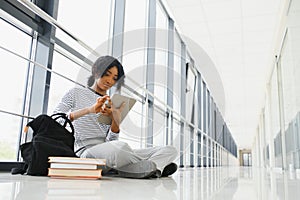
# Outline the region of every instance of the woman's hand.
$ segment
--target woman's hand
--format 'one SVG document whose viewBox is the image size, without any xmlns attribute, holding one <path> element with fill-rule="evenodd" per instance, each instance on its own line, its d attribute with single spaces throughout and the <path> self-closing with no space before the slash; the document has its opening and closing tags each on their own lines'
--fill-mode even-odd
<svg viewBox="0 0 300 200">
<path fill-rule="evenodd" d="M 119 108 L 116 108 L 113 104 L 109 96 L 107 95 L 106 95 L 102 97 L 99 97 L 94 105 L 90 107 L 90 113 L 97 113 L 101 112 L 103 115 L 108 116 L 112 119 L 111 130 L 112 131 L 116 133 L 118 133 L 120 129 L 119 128 L 121 121 L 121 114 L 125 106 L 125 102 L 123 102 Z M 104 102 L 108 102 L 107 104 Z"/>
<path fill-rule="evenodd" d="M 105 116 L 109 116 L 112 120 L 113 119 L 112 114 L 112 103 L 110 98 L 108 98 L 105 102 L 102 107 L 101 113 Z"/>
<path fill-rule="evenodd" d="M 90 108 L 90 113 L 100 113 L 98 112 L 104 113 L 105 111 L 104 105 L 106 101 L 111 101 L 109 96 L 107 95 L 105 95 L 105 96 L 97 98 L 96 103 L 92 106 Z"/>
<path fill-rule="evenodd" d="M 112 104 L 111 103 L 112 107 L 112 120 L 114 121 L 119 125 L 120 125 L 121 119 L 121 114 L 125 106 L 125 102 L 123 102 L 119 108 L 117 108 Z"/>
<path fill-rule="evenodd" d="M 106 115 L 110 116 L 112 112 L 107 108 L 104 105 L 106 101 L 111 101 L 109 96 L 107 95 L 105 95 L 105 96 L 97 98 L 95 104 L 90 107 L 88 107 L 74 111 L 70 113 L 70 120 L 72 121 L 77 119 L 87 114 L 92 113 L 97 113 L 101 112 L 105 114 Z"/>
</svg>

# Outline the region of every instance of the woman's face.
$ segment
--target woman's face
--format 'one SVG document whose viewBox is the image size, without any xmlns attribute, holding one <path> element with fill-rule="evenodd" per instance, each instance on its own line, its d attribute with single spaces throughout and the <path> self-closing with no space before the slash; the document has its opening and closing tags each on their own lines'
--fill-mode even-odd
<svg viewBox="0 0 300 200">
<path fill-rule="evenodd" d="M 107 71 L 101 78 L 97 79 L 97 86 L 100 91 L 105 91 L 105 92 L 111 88 L 117 81 L 118 77 L 118 69 L 115 65 L 114 67 L 112 67 L 108 70 Z"/>
</svg>

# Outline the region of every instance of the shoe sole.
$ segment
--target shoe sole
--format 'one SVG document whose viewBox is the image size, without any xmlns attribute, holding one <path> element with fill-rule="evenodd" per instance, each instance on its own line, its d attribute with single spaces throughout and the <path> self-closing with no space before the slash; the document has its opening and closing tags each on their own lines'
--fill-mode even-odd
<svg viewBox="0 0 300 200">
<path fill-rule="evenodd" d="M 162 173 L 161 177 L 169 177 L 167 176 L 171 175 L 176 172 L 178 168 L 176 164 L 175 163 L 171 163 L 167 166 L 166 166 Z"/>
</svg>

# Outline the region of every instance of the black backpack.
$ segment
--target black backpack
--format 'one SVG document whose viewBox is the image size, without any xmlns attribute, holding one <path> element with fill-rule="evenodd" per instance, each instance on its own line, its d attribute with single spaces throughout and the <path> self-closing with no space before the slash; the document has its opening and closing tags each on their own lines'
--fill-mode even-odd
<svg viewBox="0 0 300 200">
<path fill-rule="evenodd" d="M 22 157 L 25 163 L 24 167 L 22 169 L 18 168 L 13 168 L 11 171 L 12 174 L 24 174 L 38 176 L 47 176 L 49 167 L 48 158 L 50 156 L 61 156 L 76 157 L 74 150 L 74 128 L 71 121 L 70 121 L 65 113 L 57 113 L 50 116 L 43 114 L 40 115 L 28 123 L 26 127 L 31 127 L 33 131 L 33 136 L 31 142 L 24 143 L 20 147 Z M 71 131 L 67 130 L 67 125 L 70 127 Z"/>
</svg>

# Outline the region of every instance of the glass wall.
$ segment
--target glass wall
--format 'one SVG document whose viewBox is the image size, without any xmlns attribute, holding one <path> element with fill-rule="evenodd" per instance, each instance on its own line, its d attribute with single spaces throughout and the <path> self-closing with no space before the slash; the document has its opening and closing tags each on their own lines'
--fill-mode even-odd
<svg viewBox="0 0 300 200">
<path fill-rule="evenodd" d="M 179 80 L 185 80 L 185 78 L 181 73 L 181 65 L 183 58 L 181 57 L 182 45 L 181 41 L 177 33 L 177 31 L 174 37 L 174 70 L 173 89 L 173 108 L 175 112 L 180 113 L 181 107 L 180 109 L 181 90 L 181 81 Z"/>
<path fill-rule="evenodd" d="M 46 21 L 33 27 L 18 24 L 17 20 L 13 21 L 14 27 L 1 18 L 0 24 L 3 35 L 0 40 L 1 46 L 9 50 L 0 49 L 1 62 L 5 63 L 6 68 L 1 77 L 1 92 L 9 94 L 0 100 L 2 104 L 0 115 L 1 123 L 10 124 L 0 137 L 0 160 L 18 161 L 18 148 L 21 141 L 22 120 L 26 117 L 20 117 L 33 106 L 27 92 L 31 87 L 31 83 L 40 79 L 32 76 L 33 64 L 23 58 L 37 60 L 42 56 L 44 63 L 34 66 L 42 70 L 46 81 L 42 83 L 41 87 L 32 87 L 35 93 L 44 97 L 41 107 L 46 109 L 46 114 L 51 114 L 66 91 L 75 86 L 86 87 L 87 79 L 91 72 L 91 65 L 99 55 L 112 54 L 116 47 L 122 54 L 119 58 L 123 65 L 126 75 L 125 84 L 120 93 L 132 96 L 138 101 L 121 126 L 120 140 L 127 142 L 132 148 L 141 148 L 149 146 L 167 145 L 173 145 L 181 152 L 176 162 L 184 167 L 193 166 L 217 166 L 218 149 L 222 149 L 222 164 L 227 164 L 230 156 L 236 156 L 236 145 L 231 136 L 230 130 L 224 129 L 216 131 L 214 127 L 227 127 L 221 115 L 216 116 L 217 107 L 207 85 L 201 76 L 199 68 L 188 51 L 166 10 L 160 1 L 150 0 L 142 0 L 112 1 L 107 0 L 99 1 L 93 0 L 87 4 L 67 0 L 59 1 L 57 13 L 57 25 L 52 25 Z M 33 32 L 31 28 L 39 29 L 47 26 L 53 31 L 46 37 L 41 31 Z M 43 43 L 46 51 L 36 51 L 40 56 L 35 57 L 34 51 L 40 43 L 39 39 L 46 39 Z M 123 9 L 124 14 L 115 14 L 116 9 Z M 24 57 L 20 58 L 12 54 L 10 50 Z M 217 132 L 222 139 L 218 141 Z M 11 77 L 18 82 L 10 81 Z M 118 27 L 118 35 L 114 35 Z M 18 44 L 14 39 L 18 37 Z M 7 82 L 11 83 L 8 89 Z M 17 13 L 20 8 L 15 8 Z M 90 11 L 82 14 L 86 10 Z"/>
<path fill-rule="evenodd" d="M 122 92 L 133 95 L 139 100 L 135 105 L 130 113 L 128 118 L 122 124 L 122 128 L 126 133 L 122 135 L 121 139 L 129 143 L 134 148 L 145 147 L 147 142 L 146 133 L 146 123 L 147 115 L 146 117 L 147 104 L 145 104 L 146 93 L 144 89 L 146 85 L 146 64 L 147 42 L 146 34 L 147 32 L 147 19 L 148 11 L 147 0 L 127 0 L 125 5 L 124 26 L 123 46 L 122 63 L 127 77 L 125 81 L 126 85 L 134 90 L 125 90 L 124 88 Z M 136 9 L 137 6 L 140 9 Z M 136 23 L 132 23 L 133 20 Z M 131 91 L 137 93 L 135 94 Z"/>
<path fill-rule="evenodd" d="M 88 4 L 80 1 L 65 0 L 63 1 L 59 1 L 58 14 L 57 21 L 68 31 L 81 41 L 86 44 L 92 49 L 97 51 L 100 55 L 104 55 L 109 53 L 109 38 L 111 21 L 112 3 L 114 1 L 106 0 L 89 0 Z M 56 37 L 69 45 L 77 51 L 92 60 L 95 60 L 96 55 L 92 55 L 91 52 L 86 49 L 72 38 L 64 32 L 59 29 L 56 29 Z M 84 13 L 83 11 L 89 11 Z"/>
<path fill-rule="evenodd" d="M 155 44 L 155 65 L 154 74 L 154 95 L 159 98 L 154 100 L 154 104 L 155 104 L 154 108 L 153 125 L 153 143 L 156 145 L 162 145 L 166 144 L 166 121 L 167 111 L 165 106 L 163 106 L 167 104 L 167 81 L 168 59 L 168 17 L 161 5 L 157 0 L 156 3 L 156 15 L 155 20 L 156 18 Z"/>
<path fill-rule="evenodd" d="M 299 67 L 300 61 L 300 25 L 299 21 L 300 13 L 300 6 L 299 1 L 291 1 L 288 11 L 287 20 L 283 23 L 284 31 L 282 34 L 283 42 L 277 46 L 280 46 L 278 55 L 276 60 L 274 60 L 274 68 L 268 86 L 266 103 L 264 111 L 265 118 L 261 120 L 259 129 L 264 129 L 266 132 L 261 132 L 257 137 L 255 145 L 254 145 L 256 149 L 264 149 L 267 155 L 261 155 L 256 151 L 256 160 L 258 160 L 257 166 L 263 166 L 263 163 L 267 162 L 270 167 L 280 168 L 284 170 L 296 168 L 296 169 L 300 169 L 300 128 L 299 120 L 300 112 L 299 79 L 300 71 Z M 258 140 L 260 138 L 266 138 L 266 144 L 260 144 Z"/>
<path fill-rule="evenodd" d="M 188 123 L 195 124 L 196 120 L 195 119 L 195 109 L 196 101 L 195 103 L 196 85 L 196 76 L 194 67 L 193 63 L 189 62 L 188 62 L 186 66 L 186 95 L 186 102 L 188 102 L 186 105 L 186 119 Z M 185 138 L 186 142 L 186 165 L 194 166 L 194 159 L 195 155 L 194 154 L 194 150 L 195 138 L 196 136 L 194 132 L 194 127 L 188 124 L 186 126 Z"/>
<path fill-rule="evenodd" d="M 48 114 L 52 114 L 54 110 L 58 103 L 66 92 L 73 87 L 78 86 L 77 84 L 69 80 L 74 80 L 79 83 L 83 85 L 87 85 L 86 84 L 87 79 L 81 78 L 81 81 L 78 81 L 78 78 L 79 74 L 83 74 L 84 73 L 80 73 L 81 69 L 81 61 L 77 59 L 78 61 L 77 63 L 75 58 L 72 59 L 72 55 L 69 54 L 69 53 L 62 49 L 57 45 L 56 49 L 60 49 L 58 53 L 58 51 L 54 51 L 53 57 L 53 61 L 52 70 L 60 74 L 61 75 L 58 75 L 54 73 L 52 73 L 51 78 L 51 82 L 49 94 L 48 110 Z M 84 69 L 86 73 L 90 73 L 90 71 L 86 69 Z M 59 53 L 59 52 L 63 52 L 64 54 Z M 62 75 L 64 76 L 59 76 Z"/>
<path fill-rule="evenodd" d="M 84 86 L 87 84 L 87 79 L 91 72 L 91 67 L 88 61 L 94 61 L 96 58 L 96 54 L 83 47 L 77 40 L 69 36 L 71 34 L 87 46 L 92 50 L 96 51 L 98 55 L 104 55 L 108 54 L 108 50 L 110 27 L 110 19 L 112 7 L 111 1 L 107 0 L 100 1 L 94 0 L 90 1 L 88 4 L 80 2 L 75 2 L 67 0 L 65 1 L 59 1 L 58 10 L 58 15 L 57 20 L 70 34 L 67 34 L 59 29 L 56 29 L 56 35 L 55 35 L 57 42 L 54 47 L 55 50 L 53 56 L 52 70 L 63 76 L 52 74 L 50 88 L 48 113 L 52 112 L 58 101 L 66 91 L 78 84 L 71 81 L 72 80 Z M 82 13 L 82 10 L 89 10 L 84 15 L 80 14 L 74 15 L 74 13 Z M 67 77 L 70 80 L 66 80 Z"/>
<path fill-rule="evenodd" d="M 7 22 L 9 22 L 16 19 L 11 17 L 9 18 L 0 18 L 0 25 L 1 32 L 0 43 L 0 55 L 2 66 L 0 76 L 0 92 L 1 90 L 0 107 L 1 112 L 0 115 L 0 119 L 2 130 L 0 134 L 0 161 L 13 161 L 17 160 L 19 141 L 22 123 L 22 118 L 12 114 L 23 114 L 25 107 L 26 85 L 29 77 L 30 65 L 28 61 L 22 58 L 23 57 L 29 59 L 31 55 L 32 42 L 33 38 L 28 32 L 28 27 L 21 23 L 17 24 L 18 28 Z"/>
<path fill-rule="evenodd" d="M 282 87 L 284 102 L 283 100 L 284 118 L 284 123 L 286 142 L 287 165 L 293 165 L 297 168 L 300 168 L 300 149 L 299 140 L 300 136 L 299 127 L 300 103 L 300 82 L 298 77 L 300 76 L 300 71 L 299 67 L 300 63 L 300 35 L 300 23 L 295 21 L 300 17 L 299 11 L 300 7 L 300 4 L 296 5 L 292 3 L 289 18 L 290 16 L 290 26 L 287 30 L 287 32 L 282 51 L 281 56 L 280 62 L 282 75 Z"/>
<path fill-rule="evenodd" d="M 278 94 L 278 87 L 277 74 L 277 70 L 275 67 L 271 80 L 271 89 L 270 87 L 271 93 L 271 107 L 272 125 L 271 124 L 272 129 L 274 142 L 275 158 L 276 156 L 275 164 L 277 167 L 281 167 L 282 165 L 282 160 L 280 156 L 278 155 L 281 155 L 281 144 L 279 140 L 281 140 L 280 135 L 279 109 Z"/>
<path fill-rule="evenodd" d="M 174 70 L 173 83 L 173 91 L 172 89 L 173 97 L 173 110 L 174 108 L 173 117 L 174 117 L 173 124 L 173 130 L 170 131 L 174 134 L 173 135 L 171 139 L 171 144 L 172 142 L 174 146 L 180 146 L 180 122 L 181 102 L 181 96 L 182 96 L 181 92 L 182 88 L 181 84 L 181 80 L 186 80 L 184 79 L 186 78 L 181 75 L 181 63 L 183 62 L 183 58 L 181 57 L 182 45 L 181 40 L 177 32 L 175 32 L 174 37 L 174 65 L 173 72 Z"/>
</svg>

